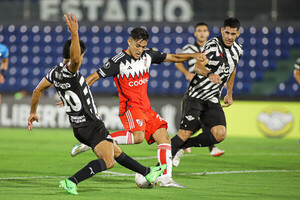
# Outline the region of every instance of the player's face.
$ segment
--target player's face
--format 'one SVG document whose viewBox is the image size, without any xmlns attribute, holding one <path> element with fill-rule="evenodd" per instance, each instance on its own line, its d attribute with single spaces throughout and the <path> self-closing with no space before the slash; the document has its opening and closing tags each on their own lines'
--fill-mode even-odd
<svg viewBox="0 0 300 200">
<path fill-rule="evenodd" d="M 128 39 L 128 43 L 129 47 L 128 49 L 129 51 L 128 53 L 136 59 L 138 59 L 141 55 L 145 49 L 147 45 L 148 41 L 144 40 L 138 40 Z"/>
<path fill-rule="evenodd" d="M 237 28 L 232 28 L 228 26 L 227 25 L 224 29 L 224 26 L 221 30 L 222 35 L 222 39 L 225 45 L 229 47 L 231 47 L 236 39 L 238 36 L 239 38 L 240 32 Z"/>
<path fill-rule="evenodd" d="M 208 27 L 204 25 L 199 25 L 201 26 L 197 26 L 195 31 L 194 34 L 195 38 L 196 36 L 197 41 L 202 42 L 206 42 L 208 37 L 209 37 L 209 32 Z"/>
</svg>

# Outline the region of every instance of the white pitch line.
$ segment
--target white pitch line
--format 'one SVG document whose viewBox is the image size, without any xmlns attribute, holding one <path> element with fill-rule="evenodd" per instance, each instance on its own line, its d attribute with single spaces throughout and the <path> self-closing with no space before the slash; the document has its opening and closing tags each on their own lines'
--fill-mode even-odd
<svg viewBox="0 0 300 200">
<path fill-rule="evenodd" d="M 254 173 L 295 173 L 300 173 L 300 170 L 246 170 L 242 171 L 225 171 L 213 172 L 209 172 L 189 173 L 174 173 L 173 175 L 181 176 L 194 175 L 202 175 L 200 176 L 207 175 L 227 174 L 235 174 Z M 0 180 L 13 180 L 32 179 L 42 179 L 61 178 L 65 178 L 68 176 L 38 176 L 34 177 L 12 177 L 0 178 Z M 122 177 L 127 176 L 135 176 L 135 174 L 121 173 L 108 171 L 100 172 L 102 173 L 107 173 L 104 175 L 95 175 L 95 177 L 114 177 L 118 176 Z"/>
<path fill-rule="evenodd" d="M 226 153 L 223 155 L 232 156 L 300 156 L 300 153 Z M 147 157 L 134 157 L 134 159 L 138 160 L 142 160 L 153 159 L 157 158 L 157 156 L 151 156 Z M 189 157 L 190 156 L 198 156 L 209 155 L 206 153 L 201 153 L 197 154 L 184 154 L 183 156 Z"/>
</svg>

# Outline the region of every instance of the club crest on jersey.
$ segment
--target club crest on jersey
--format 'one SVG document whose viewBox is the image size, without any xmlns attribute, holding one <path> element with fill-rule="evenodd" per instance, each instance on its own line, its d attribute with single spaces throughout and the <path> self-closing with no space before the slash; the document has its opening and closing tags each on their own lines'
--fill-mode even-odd
<svg viewBox="0 0 300 200">
<path fill-rule="evenodd" d="M 143 122 L 139 119 L 136 120 L 136 121 L 139 126 L 142 126 L 143 124 Z"/>
<path fill-rule="evenodd" d="M 190 116 L 185 116 L 185 118 L 189 121 L 191 121 L 195 119 L 193 116 L 189 115 Z"/>
</svg>

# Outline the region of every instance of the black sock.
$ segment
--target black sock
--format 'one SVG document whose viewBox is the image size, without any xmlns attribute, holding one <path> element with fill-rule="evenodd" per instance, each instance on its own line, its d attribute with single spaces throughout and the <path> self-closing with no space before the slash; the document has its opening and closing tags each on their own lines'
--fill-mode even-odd
<svg viewBox="0 0 300 200">
<path fill-rule="evenodd" d="M 219 143 L 215 138 L 212 133 L 208 132 L 210 133 L 202 133 L 195 137 L 191 138 L 190 138 L 184 143 L 183 147 L 184 149 L 190 147 L 206 147 L 214 144 Z"/>
<path fill-rule="evenodd" d="M 172 153 L 172 157 L 174 157 L 176 154 L 178 150 L 184 143 L 184 141 L 177 135 L 175 135 L 171 140 Z"/>
<path fill-rule="evenodd" d="M 96 159 L 98 160 L 94 160 L 88 163 L 85 167 L 80 170 L 75 174 L 71 177 L 68 178 L 68 179 L 77 184 L 84 180 L 89 178 L 95 175 L 97 173 L 106 170 L 107 167 L 103 159 Z"/>
<path fill-rule="evenodd" d="M 144 176 L 145 176 L 150 173 L 150 168 L 142 165 L 138 162 L 126 154 L 127 153 L 122 152 L 119 157 L 115 158 L 116 162 L 117 162 L 121 165 L 135 172 L 142 174 Z"/>
<path fill-rule="evenodd" d="M 209 147 L 208 145 L 209 148 L 210 153 L 212 150 L 215 146 L 216 145 L 210 145 Z"/>
</svg>

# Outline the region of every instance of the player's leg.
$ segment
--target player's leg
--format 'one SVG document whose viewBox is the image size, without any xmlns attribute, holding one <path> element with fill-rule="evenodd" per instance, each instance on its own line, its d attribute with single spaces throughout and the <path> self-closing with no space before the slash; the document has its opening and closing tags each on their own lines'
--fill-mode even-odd
<svg viewBox="0 0 300 200">
<path fill-rule="evenodd" d="M 182 112 L 180 122 L 180 128 L 177 134 L 171 139 L 172 143 L 172 157 L 174 157 L 178 150 L 181 149 L 184 143 L 194 132 L 198 131 L 201 126 L 199 119 L 201 110 L 203 109 L 201 104 L 197 101 L 189 99 L 188 95 L 184 95 L 182 102 Z"/>
<path fill-rule="evenodd" d="M 154 182 L 158 176 L 159 176 L 163 173 L 167 166 L 165 165 L 154 167 L 145 167 L 122 151 L 115 141 L 114 142 L 114 157 L 116 161 L 117 162 L 121 165 L 131 170 L 144 176 L 145 176 L 146 180 L 150 183 Z"/>
<path fill-rule="evenodd" d="M 136 131 L 132 132 L 123 130 L 119 131 L 117 131 L 110 134 L 113 139 L 120 145 L 138 144 L 142 142 L 144 139 L 144 132 L 142 131 Z M 91 149 L 92 148 L 82 143 L 78 143 L 72 148 L 71 153 L 72 158 L 80 153 L 87 151 Z"/>
<path fill-rule="evenodd" d="M 140 109 L 131 107 L 126 112 L 119 116 L 120 119 L 125 129 L 126 130 L 120 131 L 118 131 L 110 134 L 111 136 L 119 145 L 124 144 L 137 144 L 142 143 L 145 137 L 145 120 L 144 122 L 145 115 Z"/>
<path fill-rule="evenodd" d="M 69 194 L 78 194 L 77 189 L 77 185 L 81 182 L 89 178 L 102 171 L 104 171 L 113 167 L 114 166 L 113 151 L 113 146 L 112 142 L 105 140 L 103 140 L 95 146 L 93 150 L 96 155 L 98 158 L 88 163 L 87 165 L 77 172 L 72 176 L 67 179 L 60 181 L 60 187 L 64 188 Z"/>
<path fill-rule="evenodd" d="M 193 138 L 190 138 L 185 142 L 184 147 L 206 147 L 211 145 L 216 144 L 222 141 L 226 138 L 226 121 L 225 116 L 220 104 L 207 103 L 209 104 L 209 108 L 203 111 L 200 116 L 203 121 L 203 123 L 205 126 L 202 133 L 197 136 Z"/>
<path fill-rule="evenodd" d="M 144 113 L 142 113 L 139 109 L 131 108 L 128 110 L 123 114 L 119 116 L 120 119 L 125 129 L 125 130 L 118 131 L 110 134 L 110 135 L 119 145 L 123 145 L 136 144 L 142 143 L 145 137 L 145 133 L 144 132 L 145 128 Z M 75 156 L 82 152 L 84 152 L 91 149 L 89 146 L 82 143 L 78 143 L 72 148 L 71 152 L 71 156 Z"/>
<path fill-rule="evenodd" d="M 113 139 L 116 140 L 119 145 L 123 145 L 123 144 L 127 145 L 132 144 L 138 144 L 142 142 L 143 142 L 144 138 L 144 132 L 142 131 L 133 131 L 133 132 L 122 130 L 110 134 Z"/>
<path fill-rule="evenodd" d="M 168 166 L 160 178 L 159 176 L 160 186 L 167 187 L 175 187 L 186 188 L 186 187 L 179 184 L 172 179 L 172 159 L 171 146 L 171 142 L 167 132 L 166 128 L 159 128 L 152 136 L 153 138 L 158 145 L 157 151 L 158 159 L 160 165 L 166 164 Z"/>
<path fill-rule="evenodd" d="M 73 194 L 77 194 L 77 184 L 86 179 L 91 177 L 97 173 L 113 167 L 114 165 L 113 149 L 113 145 L 112 140 L 107 140 L 109 133 L 105 127 L 103 122 L 99 120 L 93 122 L 90 126 L 77 128 L 73 128 L 74 136 L 81 142 L 86 144 L 92 148 L 98 159 L 94 160 L 90 162 L 84 167 L 72 176 L 67 179 L 60 181 L 60 187 L 64 188 L 68 193 Z"/>
</svg>

